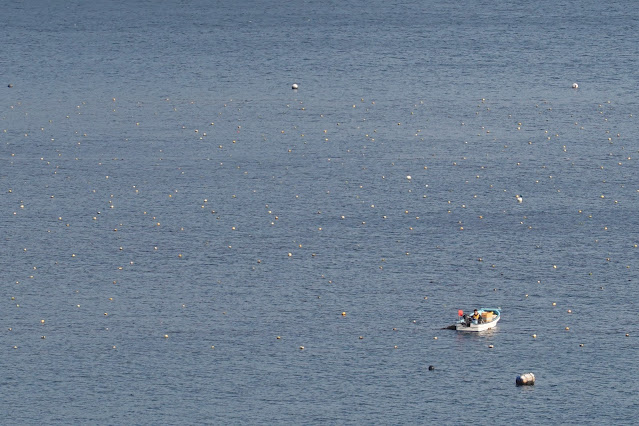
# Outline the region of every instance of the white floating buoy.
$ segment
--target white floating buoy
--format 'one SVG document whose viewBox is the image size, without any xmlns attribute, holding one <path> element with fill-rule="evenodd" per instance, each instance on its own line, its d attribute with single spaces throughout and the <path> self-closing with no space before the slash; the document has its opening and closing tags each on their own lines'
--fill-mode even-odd
<svg viewBox="0 0 639 426">
<path fill-rule="evenodd" d="M 579 87 L 580 86 L 576 83 L 573 83 L 572 86 L 573 89 L 578 89 Z"/>
<path fill-rule="evenodd" d="M 535 377 L 533 373 L 527 373 L 516 377 L 516 385 L 520 386 L 523 385 L 534 385 L 535 381 Z"/>
<path fill-rule="evenodd" d="M 297 90 L 299 86 L 297 85 L 299 84 L 295 83 L 292 85 L 292 89 L 295 90 Z"/>
<path fill-rule="evenodd" d="M 517 194 L 516 197 L 518 203 L 522 203 L 523 201 L 523 197 L 521 195 Z"/>
</svg>

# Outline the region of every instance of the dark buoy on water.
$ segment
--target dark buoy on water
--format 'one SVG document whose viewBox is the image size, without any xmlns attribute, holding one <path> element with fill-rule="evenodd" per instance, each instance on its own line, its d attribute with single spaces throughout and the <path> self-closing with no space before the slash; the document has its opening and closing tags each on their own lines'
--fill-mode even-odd
<svg viewBox="0 0 639 426">
<path fill-rule="evenodd" d="M 429 365 L 428 370 L 429 368 L 429 371 L 435 370 L 435 367 L 433 365 Z"/>
<path fill-rule="evenodd" d="M 527 373 L 516 377 L 516 384 L 517 386 L 530 385 L 534 385 L 535 381 L 535 377 L 533 373 Z"/>
</svg>

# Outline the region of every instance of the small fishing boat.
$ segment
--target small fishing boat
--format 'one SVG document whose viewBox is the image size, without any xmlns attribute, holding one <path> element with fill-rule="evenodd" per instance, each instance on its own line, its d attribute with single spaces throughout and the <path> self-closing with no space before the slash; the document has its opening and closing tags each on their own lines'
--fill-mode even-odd
<svg viewBox="0 0 639 426">
<path fill-rule="evenodd" d="M 454 328 L 458 331 L 471 332 L 480 332 L 495 327 L 500 319 L 500 308 L 483 308 L 477 310 L 480 316 L 478 320 L 473 319 L 471 314 L 464 314 L 462 310 L 458 310 L 458 321 L 454 324 Z"/>
</svg>

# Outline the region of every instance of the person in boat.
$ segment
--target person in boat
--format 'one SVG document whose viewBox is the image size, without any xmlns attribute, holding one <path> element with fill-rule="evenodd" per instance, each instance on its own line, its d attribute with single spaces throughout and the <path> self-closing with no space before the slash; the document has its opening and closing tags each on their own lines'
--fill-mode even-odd
<svg viewBox="0 0 639 426">
<path fill-rule="evenodd" d="M 475 323 L 480 323 L 481 321 L 481 315 L 479 314 L 477 309 L 475 309 L 473 314 L 472 316 L 472 320 L 475 321 L 477 322 Z"/>
</svg>

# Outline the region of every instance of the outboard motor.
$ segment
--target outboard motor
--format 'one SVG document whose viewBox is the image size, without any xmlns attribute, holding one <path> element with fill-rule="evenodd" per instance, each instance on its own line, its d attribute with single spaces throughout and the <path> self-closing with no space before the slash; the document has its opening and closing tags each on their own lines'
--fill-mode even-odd
<svg viewBox="0 0 639 426">
<path fill-rule="evenodd" d="M 471 322 L 471 318 L 466 314 L 464 314 L 463 317 L 465 323 L 467 327 L 469 327 Z"/>
</svg>

